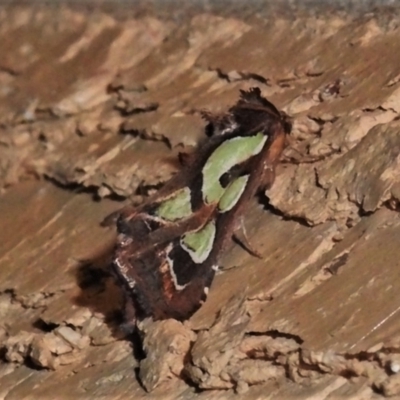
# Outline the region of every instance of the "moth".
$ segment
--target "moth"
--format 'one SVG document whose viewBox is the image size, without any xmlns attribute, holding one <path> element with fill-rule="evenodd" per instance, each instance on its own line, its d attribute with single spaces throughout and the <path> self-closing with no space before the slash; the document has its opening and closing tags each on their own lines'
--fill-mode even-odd
<svg viewBox="0 0 400 400">
<path fill-rule="evenodd" d="M 149 316 L 158 319 L 174 318 L 181 321 L 189 318 L 204 302 L 218 266 L 218 261 L 227 242 L 239 227 L 239 221 L 249 201 L 259 190 L 271 187 L 275 177 L 275 169 L 285 146 L 286 136 L 292 131 L 289 117 L 261 95 L 259 88 L 252 88 L 248 91 L 241 91 L 240 98 L 224 115 L 215 116 L 204 112 L 210 137 L 192 154 L 184 159 L 184 167 L 156 193 L 138 207 L 129 206 L 120 211 L 116 224 L 118 236 L 113 258 L 113 270 L 125 293 L 126 318 L 131 321 Z"/>
</svg>

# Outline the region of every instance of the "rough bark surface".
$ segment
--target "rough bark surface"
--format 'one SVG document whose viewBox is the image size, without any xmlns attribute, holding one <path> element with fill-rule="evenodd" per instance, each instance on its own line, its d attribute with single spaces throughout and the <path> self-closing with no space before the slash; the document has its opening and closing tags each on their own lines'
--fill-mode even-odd
<svg viewBox="0 0 400 400">
<path fill-rule="evenodd" d="M 17 6 L 0 9 L 0 398 L 5 399 L 61 398 L 160 399 L 374 398 L 400 395 L 400 246 L 400 121 L 400 31 L 398 17 L 384 10 L 356 17 L 341 13 L 285 15 L 247 10 L 245 14 L 198 12 L 161 16 L 148 11 L 122 18 L 111 13 L 60 6 L 56 8 Z M 264 95 L 293 117 L 294 128 L 274 185 L 267 193 L 268 206 L 254 199 L 244 219 L 252 244 L 263 256 L 256 259 L 234 244 L 224 254 L 224 272 L 216 277 L 205 305 L 187 322 L 144 320 L 140 326 L 140 338 L 131 339 L 120 328 L 121 294 L 110 275 L 108 266 L 115 237 L 114 229 L 99 226 L 103 218 L 129 201 L 140 202 L 178 169 L 177 154 L 205 139 L 201 111 L 222 112 L 237 100 L 239 90 L 258 85 Z"/>
</svg>

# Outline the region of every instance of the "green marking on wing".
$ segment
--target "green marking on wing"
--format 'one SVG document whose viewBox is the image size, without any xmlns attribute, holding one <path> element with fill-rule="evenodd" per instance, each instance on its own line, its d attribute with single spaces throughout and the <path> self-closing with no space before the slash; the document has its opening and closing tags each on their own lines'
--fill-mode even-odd
<svg viewBox="0 0 400 400">
<path fill-rule="evenodd" d="M 201 229 L 195 232 L 190 232 L 182 236 L 181 243 L 182 248 L 187 251 L 192 259 L 196 264 L 200 264 L 204 262 L 207 258 L 212 250 L 215 237 L 216 231 L 215 223 L 212 221 L 207 224 Z"/>
<path fill-rule="evenodd" d="M 236 205 L 245 189 L 247 183 L 250 175 L 245 175 L 236 179 L 232 182 L 229 185 L 225 190 L 218 204 L 218 208 L 222 213 L 230 210 Z"/>
<path fill-rule="evenodd" d="M 192 214 L 191 201 L 191 193 L 189 188 L 186 187 L 176 192 L 174 196 L 161 203 L 156 212 L 157 215 L 162 218 L 169 221 L 173 221 L 188 217 Z"/>
<path fill-rule="evenodd" d="M 223 142 L 211 155 L 205 164 L 203 170 L 203 185 L 202 189 L 203 193 L 203 200 L 208 204 L 219 201 L 225 190 L 221 185 L 219 180 L 222 175 L 227 172 L 233 167 L 245 161 L 254 155 L 258 154 L 262 149 L 268 137 L 261 132 L 253 136 L 245 137 L 237 137 Z"/>
</svg>

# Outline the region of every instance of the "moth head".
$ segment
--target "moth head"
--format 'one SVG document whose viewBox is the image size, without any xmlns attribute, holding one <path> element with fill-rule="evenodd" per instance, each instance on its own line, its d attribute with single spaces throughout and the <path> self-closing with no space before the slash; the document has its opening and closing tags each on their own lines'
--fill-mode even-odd
<svg viewBox="0 0 400 400">
<path fill-rule="evenodd" d="M 238 128 L 238 124 L 237 123 L 231 114 L 226 113 L 218 114 L 214 114 L 206 110 L 202 110 L 200 113 L 202 118 L 207 122 L 205 129 L 205 132 L 208 137 L 219 135 L 223 135 L 230 134 Z"/>
</svg>

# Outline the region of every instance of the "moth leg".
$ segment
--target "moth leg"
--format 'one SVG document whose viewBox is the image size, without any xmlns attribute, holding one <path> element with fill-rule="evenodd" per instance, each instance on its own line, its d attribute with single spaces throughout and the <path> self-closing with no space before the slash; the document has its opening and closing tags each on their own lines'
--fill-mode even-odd
<svg viewBox="0 0 400 400">
<path fill-rule="evenodd" d="M 297 157 L 284 154 L 281 157 L 280 162 L 283 163 L 299 164 L 314 163 L 325 159 L 335 154 L 340 153 L 340 149 L 332 149 L 331 151 L 327 151 L 325 154 L 315 155 L 306 155 L 296 148 L 294 144 L 294 140 L 288 136 L 286 138 L 287 143 L 287 147 L 293 152 L 299 155 L 298 159 Z"/>
<path fill-rule="evenodd" d="M 113 212 L 105 217 L 101 223 L 99 224 L 103 227 L 106 227 L 115 225 L 120 216 L 127 216 L 134 213 L 136 210 L 135 206 L 128 205 L 118 210 Z"/>
<path fill-rule="evenodd" d="M 253 256 L 261 259 L 262 257 L 261 253 L 252 246 L 247 235 L 247 232 L 244 223 L 243 217 L 239 217 L 239 223 L 235 228 L 233 234 L 233 239 L 241 245 L 247 252 Z"/>
<path fill-rule="evenodd" d="M 315 163 L 319 161 L 321 161 L 335 154 L 340 153 L 340 150 L 333 150 L 324 154 L 318 155 L 302 155 L 301 158 L 297 158 L 292 156 L 283 155 L 281 159 L 282 164 L 283 163 L 297 164 L 310 164 Z M 298 150 L 292 149 L 294 150 L 300 154 L 301 154 Z"/>
<path fill-rule="evenodd" d="M 264 166 L 264 170 L 261 177 L 260 181 L 259 188 L 260 191 L 269 189 L 273 185 L 275 178 L 275 165 L 265 164 Z"/>
<path fill-rule="evenodd" d="M 124 293 L 123 302 L 123 321 L 121 325 L 120 326 L 121 331 L 126 335 L 130 335 L 131 334 L 135 331 L 136 327 L 136 309 L 134 304 L 127 293 Z"/>
</svg>

